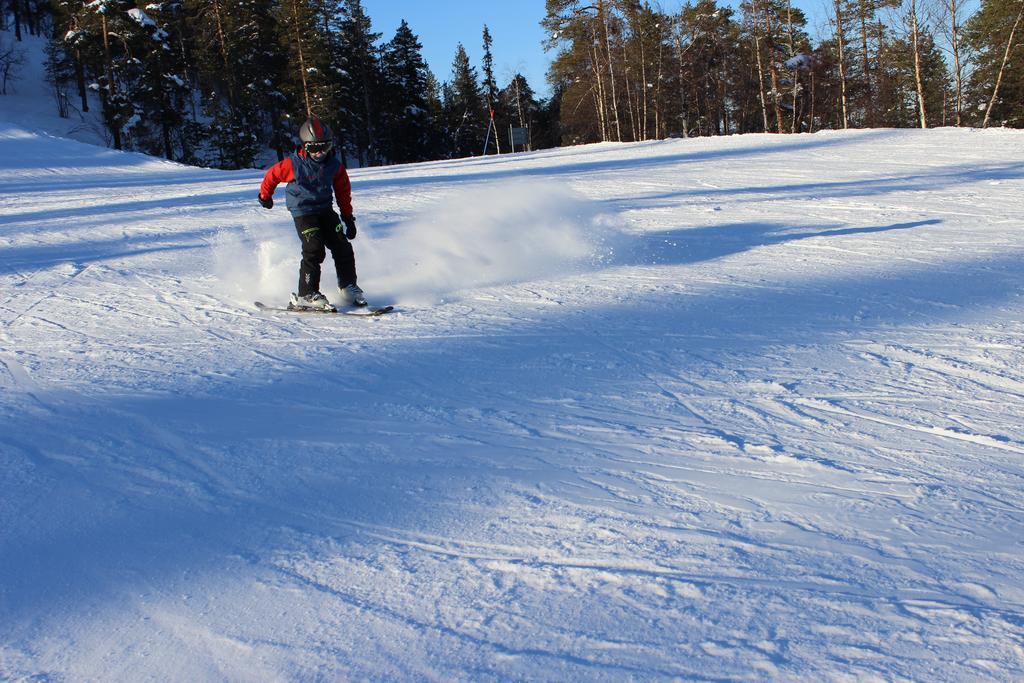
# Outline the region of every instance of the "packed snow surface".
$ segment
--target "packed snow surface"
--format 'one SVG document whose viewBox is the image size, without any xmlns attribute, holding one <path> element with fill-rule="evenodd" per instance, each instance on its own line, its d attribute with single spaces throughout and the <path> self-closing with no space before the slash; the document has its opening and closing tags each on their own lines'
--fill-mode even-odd
<svg viewBox="0 0 1024 683">
<path fill-rule="evenodd" d="M 39 680 L 894 680 L 1021 680 L 1024 669 L 1024 133 L 1000 130 L 864 131 L 606 145 L 352 172 L 360 281 L 372 303 L 395 303 L 398 312 L 378 319 L 260 313 L 251 302 L 283 303 L 297 280 L 299 242 L 283 204 L 268 212 L 255 202 L 260 173 L 201 170 L 0 125 L 0 678 Z"/>
</svg>

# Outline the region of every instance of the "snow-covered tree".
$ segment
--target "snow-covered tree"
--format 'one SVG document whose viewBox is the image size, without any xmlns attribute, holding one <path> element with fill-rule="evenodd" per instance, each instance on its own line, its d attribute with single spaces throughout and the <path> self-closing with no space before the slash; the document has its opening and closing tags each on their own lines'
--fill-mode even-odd
<svg viewBox="0 0 1024 683">
<path fill-rule="evenodd" d="M 137 40 L 139 53 L 136 63 L 136 78 L 132 84 L 131 95 L 134 111 L 134 131 L 140 148 L 152 154 L 162 154 L 166 159 L 187 158 L 189 154 L 176 155 L 175 148 L 182 148 L 182 130 L 189 120 L 187 116 L 192 89 L 187 79 L 186 68 L 181 52 L 173 46 L 181 43 L 181 37 L 171 34 L 182 25 L 174 19 L 183 10 L 179 2 L 167 2 L 159 5 L 149 5 L 149 12 L 136 8 L 128 9 L 128 16 L 139 27 Z"/>
</svg>

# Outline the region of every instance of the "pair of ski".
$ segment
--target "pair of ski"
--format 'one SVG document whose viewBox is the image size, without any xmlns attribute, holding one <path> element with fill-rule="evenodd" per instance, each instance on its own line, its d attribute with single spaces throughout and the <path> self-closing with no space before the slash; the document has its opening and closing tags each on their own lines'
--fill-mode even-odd
<svg viewBox="0 0 1024 683">
<path fill-rule="evenodd" d="M 340 309 L 333 307 L 325 309 L 301 308 L 293 307 L 289 304 L 287 307 L 267 305 L 258 301 L 253 303 L 259 311 L 274 312 L 301 313 L 302 314 L 330 314 L 347 315 L 361 317 L 378 317 L 388 313 L 394 310 L 394 306 L 374 307 L 366 307 L 347 309 Z"/>
</svg>

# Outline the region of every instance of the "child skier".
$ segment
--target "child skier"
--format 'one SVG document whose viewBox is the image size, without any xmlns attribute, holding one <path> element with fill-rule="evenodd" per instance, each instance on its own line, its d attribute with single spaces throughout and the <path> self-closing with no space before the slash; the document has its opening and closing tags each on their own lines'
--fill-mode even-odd
<svg viewBox="0 0 1024 683">
<path fill-rule="evenodd" d="M 318 118 L 312 117 L 300 127 L 299 134 L 302 145 L 298 150 L 270 168 L 265 175 L 259 190 L 259 203 L 265 208 L 272 209 L 274 192 L 279 183 L 286 183 L 286 205 L 293 218 L 303 248 L 298 291 L 292 294 L 290 308 L 330 310 L 333 306 L 319 290 L 322 264 L 329 248 L 334 262 L 339 287 L 346 304 L 365 307 L 368 303 L 357 283 L 354 254 L 350 241 L 355 239 L 357 233 L 351 201 L 351 184 L 345 167 L 335 152 L 331 130 Z M 332 194 L 340 209 L 340 217 L 332 208 Z"/>
</svg>

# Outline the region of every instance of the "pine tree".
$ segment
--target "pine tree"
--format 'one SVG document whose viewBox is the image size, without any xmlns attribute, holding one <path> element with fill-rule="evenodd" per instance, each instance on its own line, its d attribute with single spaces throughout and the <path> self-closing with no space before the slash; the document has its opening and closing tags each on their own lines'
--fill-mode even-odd
<svg viewBox="0 0 1024 683">
<path fill-rule="evenodd" d="M 918 92 L 914 50 L 911 38 L 883 39 L 880 60 L 878 101 L 880 105 L 879 122 L 884 127 L 921 127 L 922 99 L 925 112 L 941 113 L 945 102 L 950 92 L 948 70 L 943 56 L 930 33 L 922 31 L 919 36 L 920 64 L 922 91 Z"/>
<path fill-rule="evenodd" d="M 508 113 L 509 122 L 516 127 L 525 128 L 530 127 L 540 109 L 540 105 L 535 98 L 535 94 L 524 75 L 517 72 L 508 85 L 500 91 L 498 98 L 504 111 Z"/>
<path fill-rule="evenodd" d="M 561 123 L 561 113 L 562 109 L 561 92 L 556 88 L 550 98 L 538 102 L 538 106 L 531 124 L 529 142 L 531 150 L 544 149 L 557 147 L 562 144 L 563 134 Z"/>
<path fill-rule="evenodd" d="M 284 86 L 288 65 L 283 55 L 274 48 L 278 40 L 278 28 L 274 16 L 275 0 L 240 0 L 242 20 L 238 27 L 238 65 L 241 82 L 245 84 L 242 93 L 245 104 L 245 122 L 248 128 L 257 138 L 259 143 L 274 150 L 279 161 L 291 148 L 291 131 L 286 123 L 290 104 L 284 92 Z"/>
<path fill-rule="evenodd" d="M 136 112 L 131 96 L 136 69 L 133 45 L 138 26 L 128 17 L 128 4 L 119 0 L 96 0 L 77 9 L 80 28 L 75 37 L 76 44 L 83 49 L 83 58 L 88 66 L 87 70 L 94 79 L 88 86 L 100 94 L 103 118 L 115 149 L 123 149 L 128 128 L 134 125 Z"/>
<path fill-rule="evenodd" d="M 974 113 L 974 123 L 981 125 L 1003 125 L 1013 127 L 1024 127 L 1024 70 L 1016 66 L 1024 62 L 1024 0 L 982 0 L 979 11 L 968 21 L 965 30 L 965 42 L 976 54 L 976 67 L 968 81 L 967 98 Z"/>
<path fill-rule="evenodd" d="M 685 82 L 686 99 L 682 113 L 688 127 L 694 127 L 699 135 L 720 135 L 730 132 L 733 117 L 727 95 L 737 80 L 732 67 L 735 61 L 729 58 L 730 53 L 741 51 L 736 43 L 737 30 L 731 9 L 717 6 L 714 0 L 701 0 L 697 5 L 684 7 L 680 18 L 686 37 L 685 45 L 677 46 L 676 53 L 682 52 L 679 77 Z"/>
<path fill-rule="evenodd" d="M 623 46 L 627 53 L 625 58 L 627 81 L 629 88 L 626 94 L 632 130 L 632 140 L 642 140 L 663 137 L 665 125 L 664 112 L 663 87 L 668 80 L 668 74 L 675 71 L 668 66 L 671 53 L 671 21 L 668 16 L 654 10 L 646 2 L 641 3 L 634 0 L 626 5 L 626 17 L 628 21 L 629 37 Z"/>
<path fill-rule="evenodd" d="M 848 36 L 850 7 L 842 0 L 833 0 L 833 16 L 835 33 L 836 57 L 839 85 L 839 96 L 841 120 L 841 126 L 844 130 L 850 127 L 851 109 L 849 95 L 848 60 Z"/>
<path fill-rule="evenodd" d="M 297 130 L 305 119 L 315 114 L 321 116 L 330 124 L 336 123 L 330 115 L 334 112 L 330 106 L 334 98 L 333 83 L 330 74 L 331 60 L 329 38 L 330 32 L 324 29 L 328 14 L 324 7 L 312 0 L 280 0 L 275 12 L 278 29 L 278 38 L 286 66 L 281 79 L 280 87 L 290 103 L 288 116 L 293 122 L 292 127 Z"/>
<path fill-rule="evenodd" d="M 381 144 L 385 159 L 393 163 L 404 163 L 431 159 L 436 152 L 437 124 L 435 113 L 431 111 L 432 85 L 434 80 L 421 53 L 422 45 L 407 23 L 403 19 L 392 40 L 383 47 L 381 60 L 384 86 L 383 91 Z"/>
<path fill-rule="evenodd" d="M 505 121 L 504 112 L 500 111 L 500 101 L 498 95 L 498 88 L 494 77 L 493 58 L 491 48 L 494 43 L 486 23 L 483 29 L 483 92 L 491 123 L 495 124 L 499 121 Z M 501 154 L 501 144 L 496 127 L 491 132 L 490 140 L 494 142 L 496 153 Z"/>
<path fill-rule="evenodd" d="M 381 116 L 379 106 L 382 99 L 383 78 L 378 50 L 376 44 L 382 35 L 372 32 L 372 24 L 362 7 L 360 0 L 344 0 L 338 15 L 337 45 L 332 58 L 333 71 L 337 74 L 339 86 L 339 117 L 340 127 L 348 147 L 357 158 L 360 166 L 380 164 L 380 151 L 377 145 L 377 126 Z"/>
<path fill-rule="evenodd" d="M 425 159 L 438 159 L 447 158 L 452 155 L 446 139 L 445 110 L 443 100 L 443 84 L 435 77 L 433 73 L 428 71 L 426 95 L 428 124 L 428 138 L 425 155 Z"/>
<path fill-rule="evenodd" d="M 803 11 L 794 7 L 792 0 L 786 0 L 783 13 L 785 42 L 784 83 L 787 93 L 783 106 L 789 113 L 789 133 L 803 132 L 803 121 L 807 111 L 808 89 L 804 76 L 808 72 L 807 63 L 811 53 L 810 40 L 805 31 L 807 21 Z M 844 36 L 843 47 L 844 59 L 839 63 L 842 82 L 840 86 L 840 107 L 844 115 L 843 123 L 844 127 L 848 126 L 849 107 L 847 97 L 848 88 L 846 74 L 847 66 L 845 58 L 846 47 Z"/>
<path fill-rule="evenodd" d="M 82 52 L 83 47 L 88 50 L 88 39 L 79 31 L 81 24 L 82 0 L 58 0 L 53 9 L 53 32 L 47 48 L 47 74 L 58 95 L 58 104 L 59 114 L 64 117 L 70 114 L 70 109 L 74 106 L 67 94 L 68 87 L 73 83 L 76 91 L 75 103 L 79 112 L 89 112 L 90 106 L 86 81 L 86 70 Z"/>
<path fill-rule="evenodd" d="M 488 117 L 484 97 L 476 71 L 471 65 L 464 46 L 459 43 L 452 67 L 452 81 L 445 84 L 443 101 L 447 134 L 451 146 L 449 151 L 451 156 L 460 157 L 472 156 L 479 153 L 484 143 Z"/>
<path fill-rule="evenodd" d="M 580 115 L 579 107 L 587 100 L 592 101 L 601 140 L 622 141 L 628 139 L 627 100 L 624 91 L 629 76 L 627 72 L 626 33 L 628 22 L 625 16 L 637 0 L 597 0 L 592 4 L 586 5 L 570 0 L 546 0 L 547 14 L 542 24 L 551 36 L 547 47 L 561 49 L 553 64 L 554 81 L 562 88 L 562 108 L 571 107 L 574 117 Z M 582 124 L 591 117 L 585 113 L 570 128 L 580 127 L 580 132 L 571 135 L 575 139 L 585 139 L 591 135 Z"/>
<path fill-rule="evenodd" d="M 200 89 L 203 113 L 208 121 L 206 135 L 217 166 L 224 168 L 242 168 L 252 165 L 256 152 L 256 141 L 250 122 L 253 116 L 254 104 L 245 89 L 247 85 L 244 54 L 249 50 L 241 30 L 248 8 L 243 0 L 188 0 L 190 11 L 195 18 L 191 27 L 195 37 L 194 47 L 198 84 Z"/>
<path fill-rule="evenodd" d="M 16 42 L 22 42 L 25 33 L 32 35 L 42 35 L 45 21 L 49 18 L 50 7 L 48 3 L 44 1 L 23 0 L 0 0 L 0 29 L 7 29 L 7 19 L 9 14 L 14 30 Z"/>
<path fill-rule="evenodd" d="M 51 40 L 47 43 L 45 67 L 47 75 L 47 82 L 53 87 L 58 106 L 58 115 L 62 118 L 70 118 L 71 111 L 74 106 L 72 99 L 68 94 L 68 90 L 71 83 L 76 81 L 76 62 L 66 49 L 62 42 L 57 40 Z M 0 94 L 4 94 L 6 79 L 3 73 L 5 69 L 5 58 L 6 52 L 1 39 L 0 41 L 0 82 Z M 83 79 L 78 90 L 79 102 L 88 112 L 88 102 Z"/>
<path fill-rule="evenodd" d="M 548 77 L 553 96 L 539 103 L 521 74 L 500 91 L 494 73 L 492 32 L 484 25 L 482 82 L 460 44 L 449 81 L 440 87 L 425 65 L 420 43 L 405 21 L 383 47 L 359 0 L 171 0 L 142 6 L 132 0 L 0 0 L 0 20 L 21 34 L 41 31 L 53 1 L 53 38 L 48 50 L 48 70 L 62 117 L 94 105 L 97 95 L 113 147 L 132 148 L 185 161 L 234 168 L 253 166 L 269 145 L 282 158 L 300 121 L 315 113 L 336 129 L 341 149 L 365 164 L 480 154 L 492 109 L 496 120 L 495 149 L 511 125 L 530 128 L 532 146 L 760 131 L 791 132 L 864 125 L 909 126 L 961 123 L 1024 126 L 1024 78 L 1017 66 L 1024 54 L 1024 0 L 982 0 L 979 11 L 965 22 L 962 0 L 940 0 L 946 14 L 933 26 L 919 0 L 830 0 L 835 30 L 813 48 L 805 33 L 806 17 L 788 0 L 744 0 L 738 14 L 714 0 L 693 0 L 672 17 L 655 10 L 649 0 L 546 0 L 547 48 L 556 52 Z M 935 30 L 943 31 L 954 62 L 952 74 L 936 44 Z M 881 7 L 903 10 L 880 14 Z"/>
<path fill-rule="evenodd" d="M 139 51 L 142 56 L 136 59 L 138 70 L 131 97 L 139 121 L 134 127 L 137 140 L 135 147 L 151 154 L 160 154 L 168 159 L 176 159 L 175 144 L 186 121 L 186 103 L 192 91 L 185 75 L 185 66 L 172 45 L 181 40 L 170 33 L 178 26 L 172 19 L 182 9 L 178 3 L 168 3 L 153 7 L 152 16 L 137 8 L 130 10 L 128 15 L 140 26 Z"/>
<path fill-rule="evenodd" d="M 602 33 L 597 14 L 592 6 L 583 8 L 570 0 L 546 0 L 547 14 L 542 24 L 549 36 L 544 49 L 556 51 L 547 77 L 557 95 L 553 99 L 559 105 L 560 117 L 559 144 L 581 144 L 612 139 L 610 131 L 611 111 L 605 51 L 599 39 Z"/>
<path fill-rule="evenodd" d="M 953 125 L 958 126 L 963 125 L 964 97 L 964 81 L 967 65 L 967 54 L 964 49 L 963 40 L 964 8 L 964 0 L 943 0 L 942 7 L 944 28 L 942 35 L 949 47 L 949 53 L 952 59 L 951 70 L 953 81 Z"/>
<path fill-rule="evenodd" d="M 859 113 L 859 123 L 872 128 L 877 125 L 878 116 L 876 94 L 878 89 L 877 80 L 879 45 L 873 40 L 870 28 L 875 22 L 877 12 L 880 5 L 879 0 L 856 0 L 855 21 L 858 34 L 857 48 L 859 59 L 855 61 L 859 71 L 854 73 L 851 94 L 854 111 Z"/>
<path fill-rule="evenodd" d="M 910 45 L 912 49 L 913 68 L 917 98 L 918 118 L 921 128 L 928 128 L 927 115 L 929 110 L 926 105 L 925 86 L 922 64 L 923 41 L 920 5 L 919 0 L 909 0 L 909 6 L 906 19 L 910 32 Z"/>
</svg>

